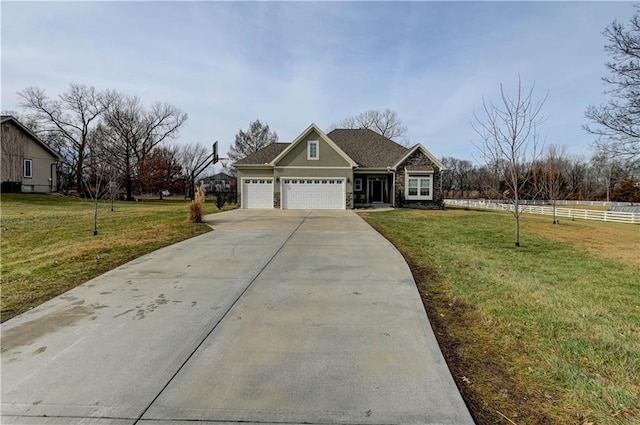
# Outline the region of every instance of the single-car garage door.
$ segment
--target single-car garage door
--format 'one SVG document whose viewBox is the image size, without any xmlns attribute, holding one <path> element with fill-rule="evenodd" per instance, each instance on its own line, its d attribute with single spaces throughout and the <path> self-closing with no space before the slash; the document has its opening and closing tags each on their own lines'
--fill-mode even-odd
<svg viewBox="0 0 640 425">
<path fill-rule="evenodd" d="M 328 178 L 300 179 L 284 178 L 282 186 L 282 203 L 283 209 L 345 209 L 345 184 L 343 178 Z"/>
<path fill-rule="evenodd" d="M 273 208 L 273 179 L 265 178 L 259 178 L 255 179 L 243 179 L 243 185 L 242 198 L 243 208 Z"/>
</svg>

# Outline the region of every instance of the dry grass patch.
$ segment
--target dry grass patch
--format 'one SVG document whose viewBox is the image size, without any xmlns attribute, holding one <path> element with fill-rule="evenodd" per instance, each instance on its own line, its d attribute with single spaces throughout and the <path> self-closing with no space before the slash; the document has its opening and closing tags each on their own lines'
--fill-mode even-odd
<svg viewBox="0 0 640 425">
<path fill-rule="evenodd" d="M 100 204 L 98 235 L 93 237 L 93 206 L 91 202 L 51 195 L 18 195 L 2 194 L 1 255 L 2 322 L 7 320 L 121 264 L 152 251 L 211 230 L 206 224 L 192 224 L 186 222 L 187 202 L 116 202 L 114 212 L 110 210 L 110 203 Z M 204 203 L 203 208 L 205 214 L 217 212 L 214 203 Z"/>
<path fill-rule="evenodd" d="M 547 216 L 528 215 L 523 227 L 525 232 L 531 232 L 554 241 L 569 242 L 578 247 L 585 249 L 598 256 L 611 259 L 633 267 L 640 267 L 640 226 L 631 224 L 602 223 L 597 221 L 561 219 L 561 225 L 549 225 L 551 219 Z"/>
</svg>

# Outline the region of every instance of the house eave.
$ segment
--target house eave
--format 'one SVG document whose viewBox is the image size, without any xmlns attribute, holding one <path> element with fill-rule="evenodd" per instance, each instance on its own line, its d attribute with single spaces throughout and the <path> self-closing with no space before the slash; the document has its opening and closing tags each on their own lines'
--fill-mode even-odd
<svg viewBox="0 0 640 425">
<path fill-rule="evenodd" d="M 61 162 L 64 160 L 62 156 L 50 147 L 28 128 L 12 115 L 8 115 L 2 117 L 1 123 L 8 122 L 12 122 L 22 131 L 29 137 L 37 144 L 47 151 L 51 156 L 53 156 L 56 162 Z"/>
<path fill-rule="evenodd" d="M 328 170 L 326 169 L 345 170 L 349 170 L 353 169 L 353 167 L 347 166 L 283 166 L 277 165 L 273 167 L 278 170 L 283 170 L 306 169 L 323 169 Z"/>
<path fill-rule="evenodd" d="M 265 164 L 236 164 L 233 166 L 237 169 L 272 169 L 275 167 L 272 165 L 267 163 Z"/>
<path fill-rule="evenodd" d="M 396 171 L 389 167 L 359 167 L 361 168 L 354 169 L 354 173 L 359 174 L 384 173 L 389 173 L 392 171 Z"/>
</svg>

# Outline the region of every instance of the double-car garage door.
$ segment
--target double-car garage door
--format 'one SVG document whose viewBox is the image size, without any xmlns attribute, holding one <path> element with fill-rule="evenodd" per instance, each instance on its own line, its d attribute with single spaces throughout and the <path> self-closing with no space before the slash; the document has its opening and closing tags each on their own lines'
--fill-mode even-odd
<svg viewBox="0 0 640 425">
<path fill-rule="evenodd" d="M 281 203 L 283 209 L 345 209 L 345 182 L 343 178 L 282 178 L 281 189 Z M 243 208 L 273 208 L 273 179 L 245 179 L 243 185 Z"/>
<path fill-rule="evenodd" d="M 345 209 L 345 201 L 344 180 L 340 178 L 318 178 L 314 179 L 284 178 L 282 186 L 282 205 L 283 209 Z"/>
</svg>

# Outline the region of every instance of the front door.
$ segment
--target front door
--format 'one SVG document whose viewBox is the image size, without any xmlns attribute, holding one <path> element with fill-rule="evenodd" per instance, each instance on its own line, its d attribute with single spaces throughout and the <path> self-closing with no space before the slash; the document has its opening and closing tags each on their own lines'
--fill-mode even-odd
<svg viewBox="0 0 640 425">
<path fill-rule="evenodd" d="M 371 202 L 375 202 L 382 203 L 384 198 L 383 194 L 384 182 L 381 180 L 370 180 L 370 198 Z"/>
</svg>

